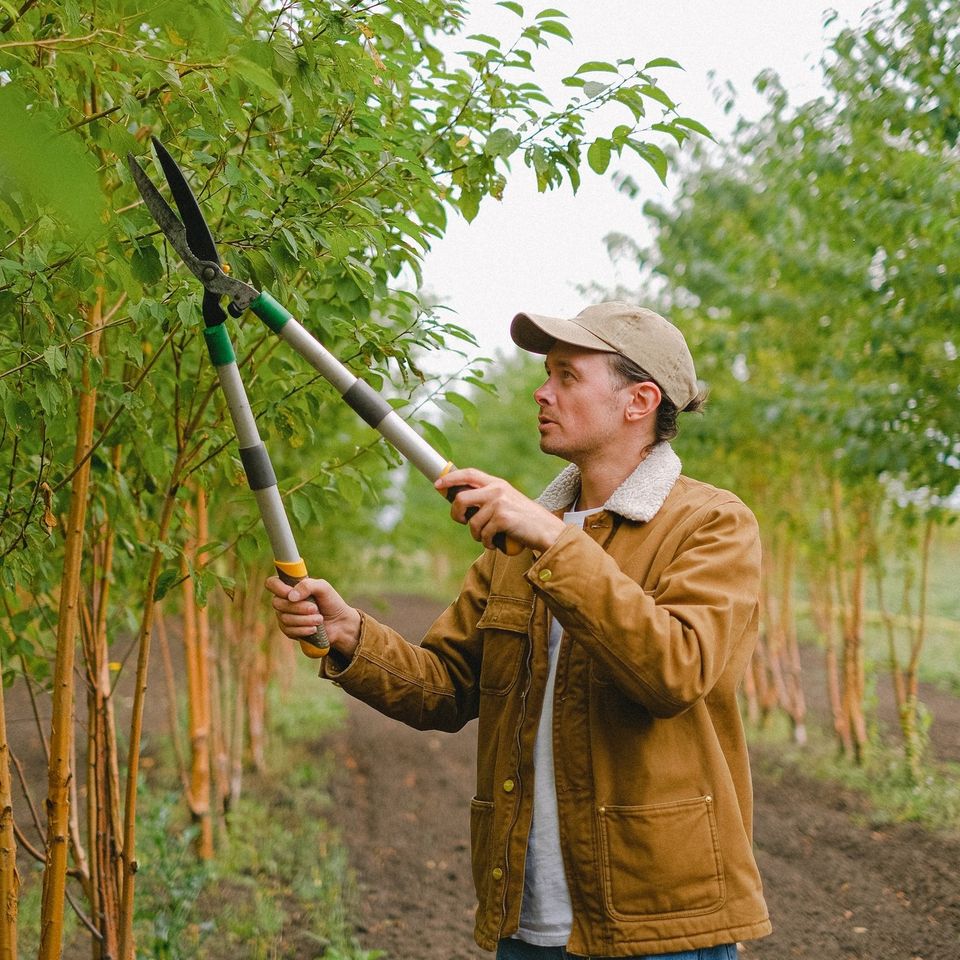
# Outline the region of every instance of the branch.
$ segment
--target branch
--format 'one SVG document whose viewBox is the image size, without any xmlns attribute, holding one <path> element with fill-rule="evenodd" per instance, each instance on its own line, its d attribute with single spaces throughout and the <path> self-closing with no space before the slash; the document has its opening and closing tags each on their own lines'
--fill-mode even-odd
<svg viewBox="0 0 960 960">
<path fill-rule="evenodd" d="M 123 104 L 118 104 L 89 116 L 67 127 L 65 132 L 69 132 L 101 119 L 121 109 Z M 170 87 L 170 83 L 168 82 L 136 95 L 134 99 L 141 103 L 157 95 Z M 192 67 L 178 74 L 180 79 L 195 71 L 196 68 Z"/>
<path fill-rule="evenodd" d="M 82 333 L 67 341 L 56 345 L 59 348 L 66 349 L 92 335 L 112 327 L 124 325 L 130 322 L 132 318 L 128 318 L 113 322 L 107 322 L 92 328 L 85 329 Z M 39 354 L 14 367 L 0 373 L 0 380 L 40 361 L 44 359 L 44 354 Z M 108 316 L 113 316 L 120 305 L 126 298 L 126 294 L 123 294 L 117 306 Z"/>
<path fill-rule="evenodd" d="M 126 407 L 120 406 L 110 417 L 97 438 L 86 453 L 70 472 L 53 489 L 55 493 L 70 481 L 77 472 L 103 443 L 110 430 Z M 174 335 L 181 328 L 178 320 L 173 326 L 167 336 L 142 370 L 129 392 L 134 392 L 138 389 L 169 343 Z"/>
<path fill-rule="evenodd" d="M 25 0 L 17 13 L 16 17 L 10 17 L 0 29 L 0 33 L 7 33 L 37 2 L 37 0 Z"/>
</svg>

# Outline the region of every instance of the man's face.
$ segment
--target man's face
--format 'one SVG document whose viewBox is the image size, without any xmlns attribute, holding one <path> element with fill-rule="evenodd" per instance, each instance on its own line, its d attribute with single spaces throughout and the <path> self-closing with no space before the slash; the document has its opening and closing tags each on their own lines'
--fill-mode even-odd
<svg viewBox="0 0 960 960">
<path fill-rule="evenodd" d="M 544 360 L 548 378 L 533 394 L 540 408 L 539 415 L 540 447 L 543 452 L 561 457 L 578 465 L 593 457 L 601 455 L 620 440 L 624 426 L 625 391 L 617 387 L 611 373 L 608 353 L 580 348 L 558 342 L 551 349 Z"/>
</svg>

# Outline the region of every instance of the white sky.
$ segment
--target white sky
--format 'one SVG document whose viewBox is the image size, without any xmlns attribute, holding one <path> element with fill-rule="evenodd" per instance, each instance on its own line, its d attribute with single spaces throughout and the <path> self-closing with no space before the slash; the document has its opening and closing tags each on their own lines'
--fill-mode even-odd
<svg viewBox="0 0 960 960">
<path fill-rule="evenodd" d="M 751 87 L 756 74 L 771 67 L 778 73 L 793 102 L 800 103 L 820 94 L 818 61 L 840 25 L 857 23 L 869 3 L 853 0 L 691 0 L 558 0 L 555 5 L 567 13 L 574 45 L 552 36 L 550 50 L 536 55 L 542 69 L 532 76 L 559 105 L 572 90 L 559 86 L 559 79 L 586 61 L 635 57 L 639 65 L 657 57 L 671 57 L 685 68 L 657 70 L 664 88 L 679 104 L 679 113 L 705 123 L 719 141 L 731 131 L 737 116 L 760 117 L 764 106 Z M 424 288 L 457 313 L 454 319 L 478 337 L 483 355 L 513 348 L 508 335 L 509 320 L 519 310 L 573 317 L 587 303 L 576 290 L 576 284 L 634 282 L 635 274 L 620 275 L 607 255 L 603 238 L 613 231 L 644 239 L 641 205 L 648 199 L 666 200 L 676 177 L 671 175 L 665 190 L 634 154 L 619 162 L 615 155 L 605 176 L 599 177 L 585 167 L 581 188 L 575 196 L 568 186 L 538 195 L 534 175 L 517 157 L 502 203 L 485 199 L 472 225 L 452 213 L 448 231 L 426 258 Z M 504 41 L 513 37 L 522 21 L 489 0 L 474 0 L 472 17 L 464 33 L 490 33 Z M 616 169 L 628 170 L 643 189 L 633 202 L 615 190 L 609 176 Z M 729 82 L 737 89 L 737 107 L 726 116 L 710 91 Z M 528 18 L 555 2 L 551 0 L 520 0 Z M 624 107 L 610 117 L 607 129 L 628 119 Z M 836 10 L 839 18 L 825 31 L 823 21 L 826 9 Z M 443 370 L 460 364 L 438 357 L 429 366 Z M 449 49 L 463 49 L 462 40 Z"/>
</svg>

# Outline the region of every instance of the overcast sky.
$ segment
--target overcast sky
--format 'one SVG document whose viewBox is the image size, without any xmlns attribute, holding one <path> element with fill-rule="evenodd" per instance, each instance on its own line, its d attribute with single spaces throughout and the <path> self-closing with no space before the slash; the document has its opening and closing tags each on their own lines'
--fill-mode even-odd
<svg viewBox="0 0 960 960">
<path fill-rule="evenodd" d="M 567 12 L 574 45 L 551 37 L 551 50 L 540 59 L 536 81 L 562 103 L 569 90 L 558 86 L 559 78 L 586 61 L 635 57 L 640 65 L 658 56 L 676 59 L 685 70 L 659 70 L 663 86 L 679 104 L 679 113 L 702 121 L 720 140 L 731 131 L 737 115 L 760 117 L 763 103 L 752 90 L 753 78 L 764 69 L 775 69 L 796 104 L 820 94 L 818 61 L 841 24 L 856 23 L 869 4 L 856 0 L 827 3 L 817 0 L 562 0 L 555 5 Z M 475 334 L 485 354 L 512 348 L 507 331 L 512 315 L 521 310 L 573 317 L 586 303 L 575 286 L 597 282 L 609 287 L 636 279 L 629 272 L 619 274 L 607 255 L 603 237 L 614 231 L 643 239 L 641 204 L 648 199 L 668 200 L 671 178 L 665 190 L 635 156 L 612 162 L 607 176 L 599 177 L 587 169 L 576 197 L 568 187 L 538 195 L 533 173 L 517 161 L 502 203 L 486 199 L 472 225 L 452 213 L 448 232 L 427 257 L 424 274 L 425 289 L 456 311 L 456 320 Z M 489 0 L 474 0 L 472 19 L 464 33 L 491 33 L 505 40 L 514 36 L 521 21 Z M 616 168 L 628 169 L 644 190 L 633 202 L 614 189 L 608 174 Z M 711 91 L 729 81 L 738 93 L 735 113 L 725 116 Z M 520 0 L 528 17 L 551 4 L 543 0 Z M 828 8 L 837 11 L 837 20 L 825 30 L 823 24 Z M 430 366 L 447 367 L 453 363 L 438 361 Z"/>
</svg>

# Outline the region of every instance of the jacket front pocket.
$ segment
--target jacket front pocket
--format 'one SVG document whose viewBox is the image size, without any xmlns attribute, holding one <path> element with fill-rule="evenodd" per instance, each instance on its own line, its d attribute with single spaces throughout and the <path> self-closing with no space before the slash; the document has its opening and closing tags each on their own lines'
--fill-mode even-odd
<svg viewBox="0 0 960 960">
<path fill-rule="evenodd" d="M 480 689 L 482 693 L 502 695 L 508 692 L 516 682 L 533 610 L 532 600 L 493 595 L 489 598 L 485 609 L 477 625 L 483 632 L 483 647 L 480 680 Z"/>
<path fill-rule="evenodd" d="M 726 896 L 713 798 L 705 796 L 683 801 L 645 806 L 605 806 L 598 810 L 605 905 L 609 913 L 619 920 L 636 920 L 658 916 L 693 915 L 711 912 L 721 907 Z"/>
</svg>

